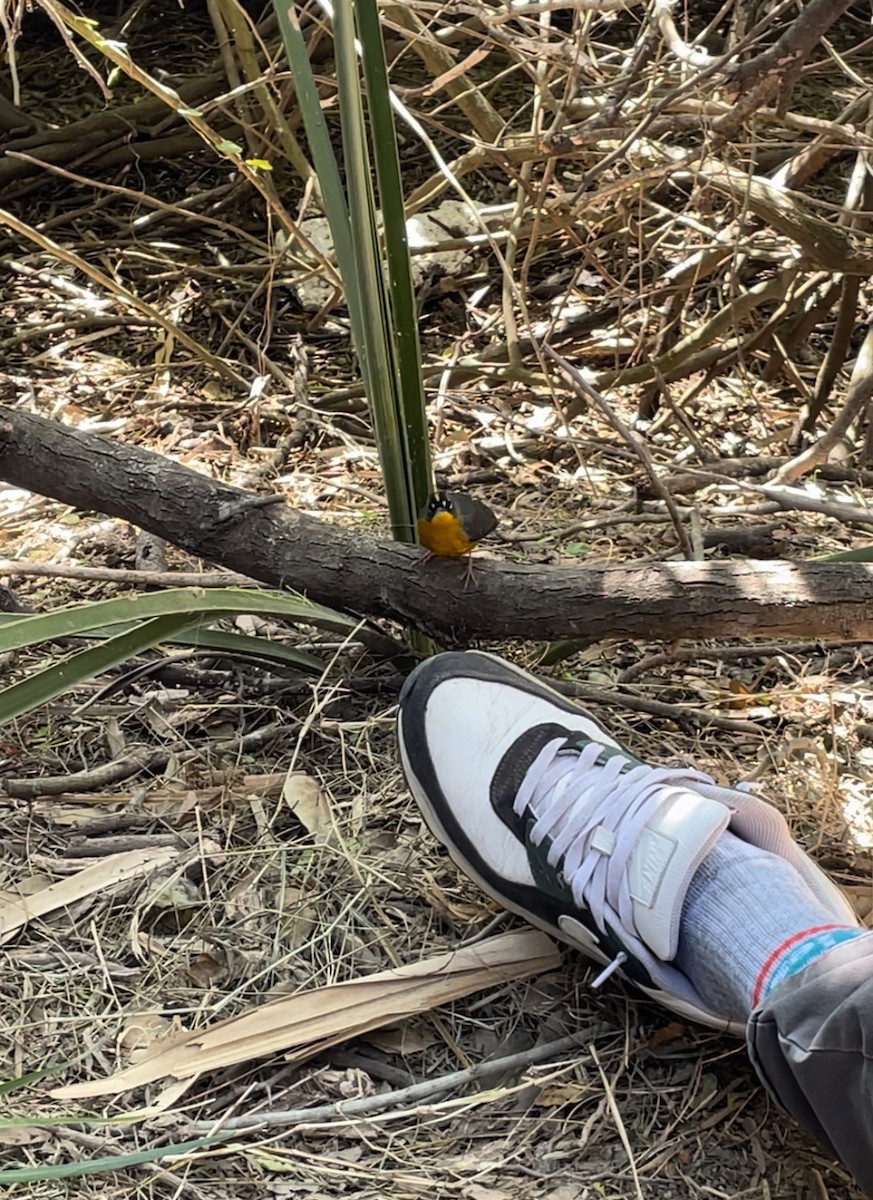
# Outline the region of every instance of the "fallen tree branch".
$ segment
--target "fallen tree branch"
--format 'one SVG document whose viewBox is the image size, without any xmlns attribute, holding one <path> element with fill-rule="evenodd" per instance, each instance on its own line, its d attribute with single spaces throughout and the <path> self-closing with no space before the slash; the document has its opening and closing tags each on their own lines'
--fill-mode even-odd
<svg viewBox="0 0 873 1200">
<path fill-rule="evenodd" d="M 790 562 L 682 562 L 586 568 L 547 568 L 492 561 L 478 563 L 473 587 L 464 590 L 464 566 L 451 559 L 423 563 L 417 549 L 297 512 L 281 503 L 246 508 L 247 492 L 212 479 L 150 451 L 0 407 L 0 479 L 79 508 L 122 518 L 200 557 L 266 583 L 296 589 L 318 603 L 416 626 L 445 643 L 484 639 L 623 638 L 666 641 L 707 637 L 827 637 L 873 639 L 873 567 L 867 565 Z M 226 517 L 235 505 L 240 505 L 239 517 Z"/>
</svg>

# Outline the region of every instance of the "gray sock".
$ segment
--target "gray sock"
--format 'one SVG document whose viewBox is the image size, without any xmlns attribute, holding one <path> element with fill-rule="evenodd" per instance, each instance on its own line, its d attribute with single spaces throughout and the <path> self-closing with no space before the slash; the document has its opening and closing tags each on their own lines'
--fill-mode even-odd
<svg viewBox="0 0 873 1200">
<path fill-rule="evenodd" d="M 743 841 L 729 832 L 723 834 L 695 873 L 684 902 L 677 954 L 673 964 L 690 980 L 705 1003 L 714 1011 L 734 1020 L 745 1020 L 777 984 L 847 938 L 863 935 L 865 930 L 836 922 L 793 866 L 778 856 Z"/>
</svg>

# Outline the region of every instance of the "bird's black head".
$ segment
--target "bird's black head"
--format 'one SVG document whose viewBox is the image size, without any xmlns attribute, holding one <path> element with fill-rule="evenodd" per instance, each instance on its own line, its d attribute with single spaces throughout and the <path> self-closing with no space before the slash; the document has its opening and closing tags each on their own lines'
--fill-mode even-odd
<svg viewBox="0 0 873 1200">
<path fill-rule="evenodd" d="M 426 520 L 432 520 L 441 511 L 452 512 L 454 507 L 448 493 L 444 490 L 439 490 L 429 498 L 426 510 Z"/>
</svg>

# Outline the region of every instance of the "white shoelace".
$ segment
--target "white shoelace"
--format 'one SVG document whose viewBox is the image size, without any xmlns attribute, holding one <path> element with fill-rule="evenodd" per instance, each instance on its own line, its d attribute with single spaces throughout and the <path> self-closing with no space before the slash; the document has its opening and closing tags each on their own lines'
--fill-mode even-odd
<svg viewBox="0 0 873 1200">
<path fill-rule="evenodd" d="M 643 763 L 622 773 L 628 761 L 621 753 L 612 755 L 601 765 L 596 762 L 605 747 L 591 742 L 581 752 L 567 751 L 565 738 L 550 740 L 531 765 L 515 798 L 514 811 L 520 817 L 527 808 L 536 818 L 530 832 L 531 841 L 538 847 L 547 836 L 552 841 L 545 858 L 552 868 L 562 873 L 578 908 L 587 908 L 602 932 L 607 909 L 617 914 L 623 926 L 634 933 L 633 906 L 627 882 L 627 865 L 642 830 L 661 804 L 664 786 L 713 787 L 712 777 L 694 770 L 649 767 Z"/>
</svg>

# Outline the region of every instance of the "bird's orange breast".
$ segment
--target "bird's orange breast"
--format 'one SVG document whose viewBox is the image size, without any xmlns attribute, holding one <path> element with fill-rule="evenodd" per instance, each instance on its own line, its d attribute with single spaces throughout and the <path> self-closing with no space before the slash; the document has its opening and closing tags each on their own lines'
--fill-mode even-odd
<svg viewBox="0 0 873 1200">
<path fill-rule="evenodd" d="M 419 542 L 434 555 L 446 557 L 460 557 L 470 552 L 475 545 L 465 534 L 463 528 L 455 515 L 447 511 L 439 511 L 430 520 L 422 519 L 417 522 Z"/>
</svg>

